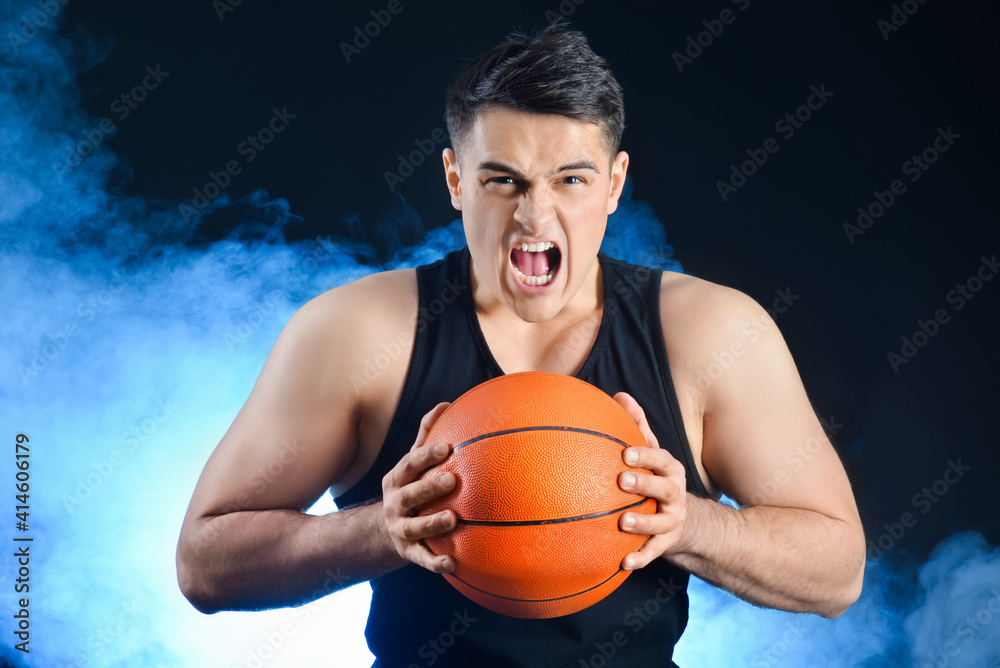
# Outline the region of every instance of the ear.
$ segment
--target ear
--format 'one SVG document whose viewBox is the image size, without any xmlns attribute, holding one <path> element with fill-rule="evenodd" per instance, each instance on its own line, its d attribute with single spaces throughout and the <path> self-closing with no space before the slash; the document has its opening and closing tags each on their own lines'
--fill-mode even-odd
<svg viewBox="0 0 1000 668">
<path fill-rule="evenodd" d="M 461 192 L 461 179 L 458 160 L 456 155 L 450 147 L 443 150 L 442 156 L 447 186 L 450 192 L 452 207 L 459 211 L 462 211 Z"/>
<path fill-rule="evenodd" d="M 617 208 L 619 198 L 625 183 L 629 159 L 628 154 L 623 151 L 618 153 L 611 165 L 610 182 L 610 192 L 608 201 L 607 214 L 611 214 L 615 212 Z"/>
</svg>

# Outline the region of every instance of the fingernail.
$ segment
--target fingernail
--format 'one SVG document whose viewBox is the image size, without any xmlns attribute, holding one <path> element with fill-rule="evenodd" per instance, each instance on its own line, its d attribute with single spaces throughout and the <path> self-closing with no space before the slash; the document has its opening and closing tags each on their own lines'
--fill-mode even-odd
<svg viewBox="0 0 1000 668">
<path fill-rule="evenodd" d="M 624 460 L 626 463 L 631 465 L 636 463 L 638 459 L 638 452 L 631 448 L 625 450 L 624 455 Z"/>
<path fill-rule="evenodd" d="M 635 522 L 634 518 L 630 513 L 622 516 L 622 527 L 626 529 L 634 527 Z"/>
<path fill-rule="evenodd" d="M 455 483 L 455 478 L 453 474 L 449 472 L 447 472 L 440 475 L 438 479 L 441 487 L 446 488 L 450 487 Z"/>
<path fill-rule="evenodd" d="M 635 476 L 631 473 L 625 473 L 622 477 L 622 487 L 626 489 L 630 489 L 634 486 L 636 481 Z"/>
<path fill-rule="evenodd" d="M 448 453 L 448 448 L 446 444 L 442 443 L 438 443 L 433 446 L 433 453 L 439 457 L 441 457 Z"/>
<path fill-rule="evenodd" d="M 635 563 L 633 559 L 629 558 L 630 559 L 626 559 L 623 563 L 623 566 L 624 570 L 633 570 Z"/>
<path fill-rule="evenodd" d="M 452 564 L 450 560 L 446 557 L 441 557 L 441 564 L 445 572 L 452 572 L 454 569 Z"/>
</svg>

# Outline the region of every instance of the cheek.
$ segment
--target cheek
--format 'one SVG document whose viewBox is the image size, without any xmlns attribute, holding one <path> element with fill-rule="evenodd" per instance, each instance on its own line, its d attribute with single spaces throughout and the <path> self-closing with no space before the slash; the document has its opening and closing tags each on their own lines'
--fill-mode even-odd
<svg viewBox="0 0 1000 668">
<path fill-rule="evenodd" d="M 605 201 L 602 197 L 588 197 L 587 200 L 575 202 L 572 206 L 564 208 L 562 217 L 566 224 L 567 234 L 589 245 L 600 242 L 606 230 L 608 214 L 606 212 Z"/>
<path fill-rule="evenodd" d="M 575 197 L 567 198 L 562 204 L 562 209 L 577 218 L 591 221 L 601 219 L 607 216 L 607 198 L 599 187 L 593 187 Z"/>
</svg>

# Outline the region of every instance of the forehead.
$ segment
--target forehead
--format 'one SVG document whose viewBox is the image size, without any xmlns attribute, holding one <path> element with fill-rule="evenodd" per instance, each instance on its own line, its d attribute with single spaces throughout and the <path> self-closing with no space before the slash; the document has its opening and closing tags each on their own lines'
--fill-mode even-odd
<svg viewBox="0 0 1000 668">
<path fill-rule="evenodd" d="M 538 114 L 523 112 L 507 108 L 494 108 L 482 112 L 478 115 L 464 142 L 463 151 L 477 163 L 484 160 L 501 160 L 514 163 L 522 167 L 533 165 L 539 166 L 584 158 L 589 158 L 597 163 L 606 157 L 602 142 L 603 136 L 599 125 L 552 114 Z"/>
</svg>

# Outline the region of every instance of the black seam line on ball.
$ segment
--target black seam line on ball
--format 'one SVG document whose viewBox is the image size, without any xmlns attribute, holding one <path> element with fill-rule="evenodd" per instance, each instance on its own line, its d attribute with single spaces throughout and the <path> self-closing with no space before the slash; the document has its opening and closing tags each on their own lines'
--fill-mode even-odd
<svg viewBox="0 0 1000 668">
<path fill-rule="evenodd" d="M 649 499 L 648 497 L 622 507 L 610 510 L 572 517 L 535 520 L 472 520 L 460 518 L 456 521 L 460 524 L 475 526 L 528 526 L 547 525 L 573 522 L 597 518 L 621 512 L 637 507 L 646 503 Z"/>
<path fill-rule="evenodd" d="M 581 595 L 603 586 L 623 572 L 623 569 L 619 568 L 620 569 L 605 580 L 587 589 L 568 595 L 546 599 L 527 599 L 503 596 L 477 587 L 456 576 L 450 572 L 448 575 L 474 590 L 495 598 L 517 602 L 530 603 L 542 603 L 553 602 L 573 598 Z"/>
<path fill-rule="evenodd" d="M 523 432 L 534 431 L 562 431 L 586 434 L 606 439 L 617 443 L 624 447 L 631 447 L 630 444 L 618 438 L 604 433 L 592 430 L 580 428 L 554 425 L 555 426 L 535 426 L 509 429 L 486 433 L 456 445 L 452 449 L 453 452 L 465 446 L 490 438 Z"/>
</svg>

